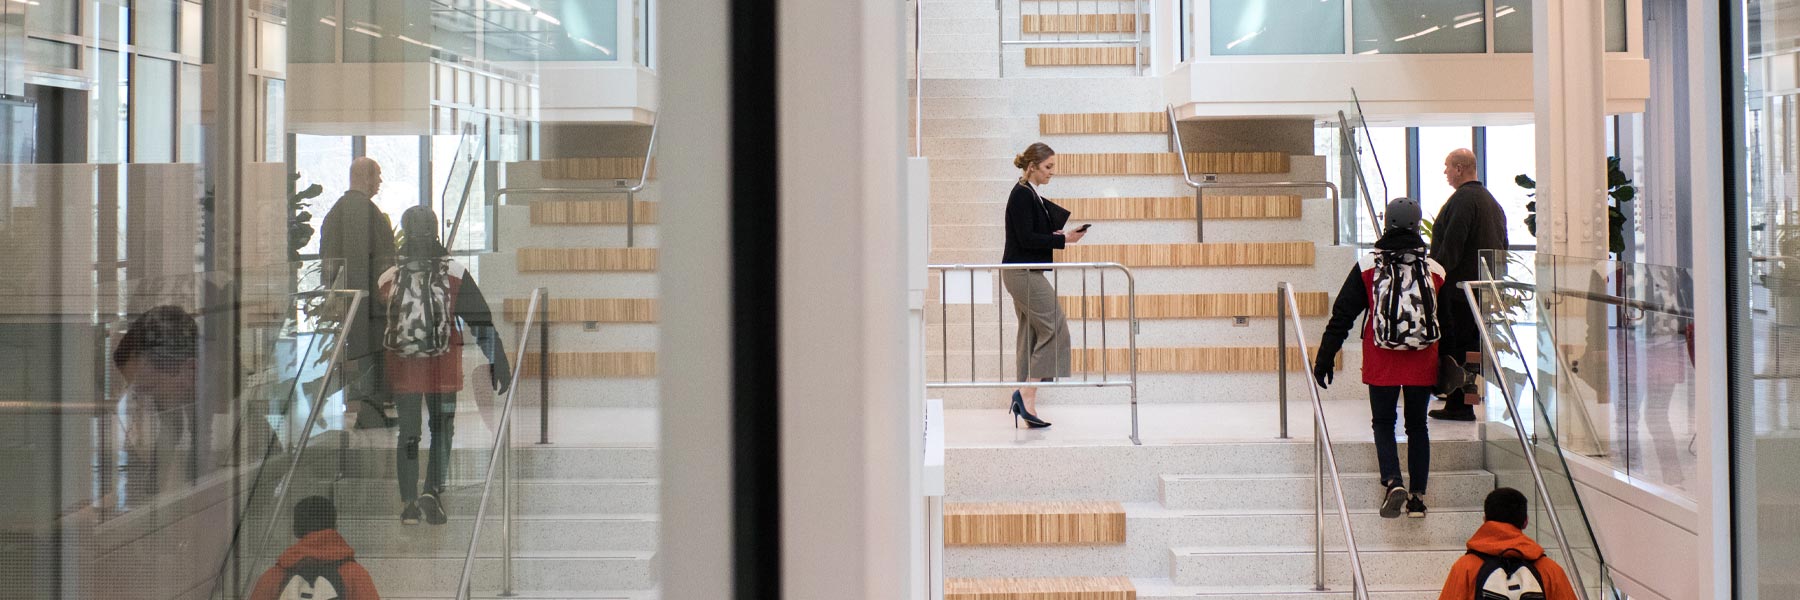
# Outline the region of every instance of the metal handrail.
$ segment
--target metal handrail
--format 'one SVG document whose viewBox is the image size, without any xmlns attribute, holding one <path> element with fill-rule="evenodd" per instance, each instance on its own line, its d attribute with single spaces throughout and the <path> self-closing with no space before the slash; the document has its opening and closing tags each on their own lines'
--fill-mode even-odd
<svg viewBox="0 0 1800 600">
<path fill-rule="evenodd" d="M 980 388 L 1128 387 L 1130 395 L 1131 439 L 1135 445 L 1142 445 L 1139 431 L 1137 334 L 1139 330 L 1135 301 L 1135 277 L 1129 268 L 1117 262 L 1083 262 L 1071 263 L 940 264 L 927 266 L 927 270 L 939 272 L 941 345 L 943 366 L 942 381 L 926 383 L 926 387 L 934 389 L 955 388 L 963 389 Z M 1082 273 L 1082 305 L 1083 351 L 1088 350 L 1087 321 L 1087 270 L 1098 269 L 1100 273 L 1098 293 L 1105 304 L 1105 270 L 1116 270 L 1125 274 L 1127 285 L 1126 295 L 1128 332 L 1127 337 L 1129 380 L 1111 379 L 1106 354 L 1106 314 L 1099 315 L 1101 339 L 1101 368 L 1099 381 L 1089 380 L 1085 373 L 1081 381 L 1046 382 L 1042 381 L 1005 381 L 1005 361 L 1000 359 L 998 377 L 993 381 L 977 381 L 975 339 L 976 333 L 975 302 L 970 301 L 970 379 L 966 382 L 949 382 L 949 335 L 947 273 L 953 270 L 968 270 L 972 296 L 976 270 L 992 270 L 997 280 L 1001 270 L 1045 270 L 1058 272 L 1079 269 Z M 1004 319 L 996 318 L 997 342 L 1004 344 Z M 995 304 L 999 306 L 1001 300 L 1000 285 L 996 282 Z"/>
<path fill-rule="evenodd" d="M 1588 598 L 1587 589 L 1581 575 L 1574 548 L 1570 545 L 1553 497 L 1545 482 L 1530 436 L 1526 431 L 1515 400 L 1512 396 L 1496 360 L 1485 361 L 1491 368 L 1496 380 L 1503 383 L 1499 388 L 1502 401 L 1512 422 L 1533 480 L 1539 491 L 1554 534 L 1564 553 L 1565 564 L 1570 565 L 1569 571 L 1578 596 L 1583 600 Z M 1471 281 L 1458 284 L 1469 303 L 1470 309 L 1478 325 L 1485 324 L 1486 320 L 1476 299 L 1473 286 L 1480 285 L 1518 289 L 1534 289 L 1535 286 L 1516 282 L 1498 281 Z M 1484 357 L 1498 357 L 1492 338 L 1486 327 L 1478 327 Z M 1596 559 L 1601 565 L 1605 564 L 1596 540 L 1595 549 Z M 1578 508 L 1580 504 L 1578 491 L 1571 486 Z"/>
<path fill-rule="evenodd" d="M 1315 512 L 1315 591 L 1325 591 L 1324 558 L 1324 472 L 1328 468 L 1331 474 L 1332 488 L 1344 534 L 1352 575 L 1353 597 L 1359 600 L 1368 600 L 1368 588 L 1352 527 L 1338 464 L 1332 444 L 1318 383 L 1312 379 L 1313 359 L 1306 351 L 1307 345 L 1299 310 L 1289 282 L 1279 282 L 1277 289 L 1278 315 L 1277 376 L 1282 435 L 1286 439 L 1287 415 L 1287 366 L 1288 342 L 1286 330 L 1290 320 L 1294 335 L 1293 339 L 1301 350 L 1301 360 L 1314 410 Z"/>
<path fill-rule="evenodd" d="M 311 405 L 306 421 L 300 432 L 287 467 L 275 488 L 268 525 L 263 530 L 253 551 L 259 552 L 267 546 L 279 521 L 294 476 L 311 439 L 311 433 L 318 422 L 326 401 L 332 396 L 328 393 L 334 374 L 339 371 L 343 348 L 352 330 L 366 292 L 359 290 L 336 290 L 299 292 L 292 295 L 296 297 L 306 297 L 336 293 L 351 293 L 351 300 L 342 320 L 337 336 L 338 341 L 333 347 L 318 388 L 319 392 Z M 215 586 L 224 585 L 226 568 L 231 561 L 227 560 L 221 567 Z M 293 388 L 299 388 L 303 383 L 297 376 Z"/>
<path fill-rule="evenodd" d="M 1132 17 L 1133 29 L 1131 39 L 1079 39 L 1069 40 L 1061 39 L 1051 40 L 1007 40 L 1005 33 L 1006 20 L 1003 3 L 1007 0 L 995 0 L 995 9 L 997 13 L 998 55 L 998 77 L 1005 78 L 1006 46 L 1100 45 L 1131 45 L 1134 49 L 1134 73 L 1138 76 L 1144 75 L 1144 55 L 1147 48 L 1145 32 L 1148 24 L 1143 8 L 1143 0 L 1130 0 L 1133 7 Z M 1075 17 L 1086 16 L 1085 7 L 1077 2 Z M 1023 11 L 1021 6 L 1019 25 L 1023 36 Z M 1060 11 L 1056 16 L 1065 16 Z"/>
<path fill-rule="evenodd" d="M 457 589 L 456 600 L 470 599 L 474 563 L 480 536 L 494 485 L 496 466 L 504 460 L 507 469 L 502 472 L 507 497 L 502 505 L 502 597 L 513 595 L 513 508 L 514 500 L 511 487 L 516 476 L 514 472 L 514 451 L 511 447 L 510 422 L 524 367 L 525 349 L 529 341 L 541 301 L 548 292 L 544 287 L 533 290 L 527 310 L 527 319 L 520 331 L 517 360 L 510 375 L 510 384 L 498 418 L 494 449 L 490 453 L 483 480 L 481 497 L 478 502 L 474 525 Z M 548 363 L 540 363 L 540 377 L 547 378 Z"/>
<path fill-rule="evenodd" d="M 1333 245 L 1341 245 L 1341 229 L 1338 225 L 1341 221 L 1341 194 L 1337 184 L 1327 181 L 1235 182 L 1201 182 L 1193 180 L 1187 163 L 1186 156 L 1173 106 L 1169 105 L 1165 110 L 1168 122 L 1170 151 L 1176 154 L 1181 167 L 1183 182 L 1195 191 L 1196 223 L 1196 241 L 1204 243 L 1204 211 L 1203 196 L 1206 189 L 1302 188 L 1322 188 L 1328 191 L 1333 214 Z M 1379 219 L 1373 219 L 1377 236 L 1381 233 Z M 1371 217 L 1375 214 L 1370 205 Z"/>
</svg>

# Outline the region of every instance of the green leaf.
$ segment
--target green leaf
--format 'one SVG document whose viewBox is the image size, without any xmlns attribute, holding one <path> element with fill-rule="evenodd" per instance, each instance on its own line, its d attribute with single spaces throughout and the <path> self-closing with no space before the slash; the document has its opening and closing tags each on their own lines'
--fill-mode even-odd
<svg viewBox="0 0 1800 600">
<path fill-rule="evenodd" d="M 1536 230 L 1536 214 L 1532 214 L 1525 217 L 1524 222 L 1527 227 L 1529 232 L 1535 237 L 1537 235 Z"/>
<path fill-rule="evenodd" d="M 1523 174 L 1518 174 L 1514 180 L 1515 184 L 1520 187 L 1526 189 L 1536 189 L 1536 183 L 1530 176 Z"/>
<path fill-rule="evenodd" d="M 1535 212 L 1537 209 L 1535 201 L 1527 203 L 1525 207 L 1527 211 Z"/>
<path fill-rule="evenodd" d="M 303 200 L 315 198 L 321 195 L 324 190 L 320 184 L 313 184 L 296 194 L 296 198 Z"/>
<path fill-rule="evenodd" d="M 1625 185 L 1614 189 L 1609 193 L 1615 200 L 1621 203 L 1629 202 L 1635 199 L 1636 191 L 1635 186 Z"/>
</svg>

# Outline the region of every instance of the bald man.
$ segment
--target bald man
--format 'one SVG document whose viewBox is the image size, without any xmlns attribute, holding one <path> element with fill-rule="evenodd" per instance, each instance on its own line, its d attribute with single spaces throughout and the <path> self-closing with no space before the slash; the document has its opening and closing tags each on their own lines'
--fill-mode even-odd
<svg viewBox="0 0 1800 600">
<path fill-rule="evenodd" d="M 389 420 L 381 409 L 391 404 L 384 376 L 382 338 L 386 323 L 376 309 L 374 299 L 378 276 L 394 264 L 396 251 L 395 236 L 390 218 L 371 200 L 381 189 L 381 166 L 372 158 L 362 157 L 351 162 L 349 188 L 327 213 L 321 228 L 321 254 L 327 265 L 324 282 L 334 283 L 337 289 L 361 290 L 365 293 L 361 309 L 354 317 L 351 331 L 345 343 L 342 356 L 347 366 L 348 409 L 359 411 L 356 425 L 360 428 L 389 426 Z"/>
<path fill-rule="evenodd" d="M 1508 246 L 1508 235 L 1504 210 L 1476 175 L 1476 156 L 1469 149 L 1456 149 L 1445 158 L 1443 175 L 1455 190 L 1433 221 L 1429 256 L 1446 270 L 1446 280 L 1441 292 L 1439 306 L 1442 335 L 1439 345 L 1440 354 L 1462 362 L 1468 353 L 1479 351 L 1479 331 L 1465 296 L 1457 283 L 1480 279 L 1479 261 L 1484 250 L 1505 250 Z M 1463 392 L 1459 389 L 1446 398 L 1445 409 L 1429 411 L 1432 418 L 1472 422 L 1476 417 Z"/>
</svg>

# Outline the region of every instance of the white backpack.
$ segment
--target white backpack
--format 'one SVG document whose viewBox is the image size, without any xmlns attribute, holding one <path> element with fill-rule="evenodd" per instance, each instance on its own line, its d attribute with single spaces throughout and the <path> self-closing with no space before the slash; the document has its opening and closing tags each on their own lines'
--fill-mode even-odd
<svg viewBox="0 0 1800 600">
<path fill-rule="evenodd" d="M 335 562 L 306 560 L 285 571 L 286 579 L 278 596 L 277 600 L 346 600 L 344 584 L 340 576 L 340 568 L 344 562 Z"/>
<path fill-rule="evenodd" d="M 1437 292 L 1428 260 L 1423 249 L 1375 252 L 1373 258 L 1373 305 L 1370 311 L 1374 347 L 1389 350 L 1413 351 L 1426 349 L 1439 340 L 1441 332 L 1438 320 Z"/>
<path fill-rule="evenodd" d="M 1489 555 L 1472 551 L 1468 553 L 1483 559 L 1483 564 L 1477 571 L 1475 582 L 1476 592 L 1475 597 L 1479 600 L 1545 600 L 1546 596 L 1539 574 L 1532 561 L 1526 559 L 1515 551 L 1510 549 L 1501 555 Z"/>
</svg>

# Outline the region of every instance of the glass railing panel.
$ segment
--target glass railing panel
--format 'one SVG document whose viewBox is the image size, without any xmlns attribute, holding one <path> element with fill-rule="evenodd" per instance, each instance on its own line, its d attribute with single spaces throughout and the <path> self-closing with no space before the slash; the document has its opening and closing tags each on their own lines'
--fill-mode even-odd
<svg viewBox="0 0 1800 600">
<path fill-rule="evenodd" d="M 1492 351 L 1484 353 L 1486 379 L 1482 382 L 1485 410 L 1477 412 L 1484 420 L 1487 466 L 1496 476 L 1498 484 L 1525 492 L 1532 502 L 1532 515 L 1526 531 L 1588 588 L 1590 598 L 1614 598 L 1614 589 L 1602 553 L 1567 461 L 1564 440 L 1571 429 L 1581 429 L 1579 419 L 1558 419 L 1568 407 L 1558 405 L 1554 396 L 1545 393 L 1544 376 L 1554 374 L 1542 369 L 1544 351 L 1556 344 L 1545 332 L 1554 327 L 1542 294 L 1525 282 L 1518 287 L 1488 286 L 1477 295 L 1482 327 Z M 1533 253 L 1488 252 L 1487 272 L 1498 279 L 1517 283 L 1544 275 Z"/>
<path fill-rule="evenodd" d="M 1372 128 L 1365 117 L 1360 100 L 1352 88 L 1351 100 L 1339 114 L 1339 158 L 1345 183 L 1342 189 L 1347 212 L 1340 212 L 1340 218 L 1353 223 L 1346 226 L 1354 228 L 1355 236 L 1343 238 L 1362 244 L 1373 244 L 1381 227 L 1373 213 L 1395 195 L 1389 183 L 1404 187 L 1404 171 L 1405 141 L 1403 128 Z M 1397 165 L 1401 172 L 1392 178 L 1383 166 L 1385 157 L 1390 168 Z"/>
<path fill-rule="evenodd" d="M 1284 55 L 1319 54 L 1340 55 L 1344 53 L 1344 0 L 1327 0 L 1300 3 L 1275 0 L 1243 0 L 1211 3 L 1210 27 L 1211 55 L 1218 56 L 1244 55 Z"/>
<path fill-rule="evenodd" d="M 1485 0 L 1355 0 L 1352 4 L 1354 35 L 1353 52 L 1357 54 L 1421 54 L 1480 53 L 1486 51 Z"/>
</svg>

